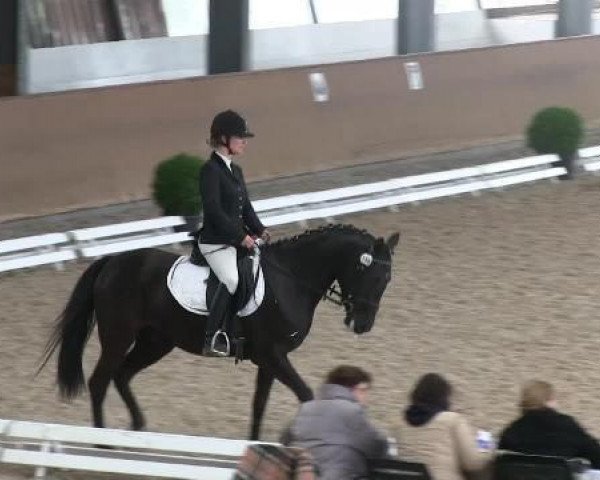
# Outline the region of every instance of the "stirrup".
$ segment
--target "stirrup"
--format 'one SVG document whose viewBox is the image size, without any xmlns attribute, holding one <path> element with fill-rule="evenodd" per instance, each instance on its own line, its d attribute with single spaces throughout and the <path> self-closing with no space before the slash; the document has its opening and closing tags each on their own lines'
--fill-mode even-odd
<svg viewBox="0 0 600 480">
<path fill-rule="evenodd" d="M 211 341 L 210 348 L 210 353 L 216 356 L 223 357 L 227 357 L 230 355 L 231 347 L 229 338 L 227 332 L 220 329 L 215 332 Z M 218 339 L 221 334 L 224 338 L 226 349 L 224 350 L 218 350 L 215 348 Z"/>
</svg>

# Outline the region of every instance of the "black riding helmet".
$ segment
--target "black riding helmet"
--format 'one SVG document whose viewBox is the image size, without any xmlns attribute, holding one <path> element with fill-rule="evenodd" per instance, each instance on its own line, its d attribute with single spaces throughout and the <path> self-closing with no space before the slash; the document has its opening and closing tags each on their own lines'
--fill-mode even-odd
<svg viewBox="0 0 600 480">
<path fill-rule="evenodd" d="M 254 137 L 254 134 L 249 131 L 245 119 L 236 112 L 232 110 L 227 110 L 219 113 L 214 117 L 210 131 L 210 136 L 211 144 L 216 145 L 222 144 L 221 138 L 225 136 L 226 140 L 225 146 L 229 144 L 229 139 L 234 136 L 242 138 L 247 138 Z"/>
</svg>

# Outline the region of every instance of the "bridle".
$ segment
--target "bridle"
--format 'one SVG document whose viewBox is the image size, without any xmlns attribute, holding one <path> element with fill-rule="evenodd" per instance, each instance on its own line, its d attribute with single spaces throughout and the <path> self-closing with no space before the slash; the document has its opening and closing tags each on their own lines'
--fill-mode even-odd
<svg viewBox="0 0 600 480">
<path fill-rule="evenodd" d="M 343 306 L 345 308 L 347 315 L 353 313 L 356 307 L 356 304 L 364 304 L 373 307 L 378 307 L 380 302 L 374 302 L 363 297 L 359 297 L 355 296 L 351 293 L 346 293 L 342 292 L 341 287 L 337 288 L 335 282 L 327 290 L 323 296 L 323 300 L 329 301 L 339 306 Z M 387 266 L 391 266 L 391 262 L 389 261 L 373 258 L 370 253 L 366 253 L 361 256 L 357 270 L 363 271 L 370 267 L 373 263 Z M 365 255 L 370 255 L 370 261 L 365 261 Z"/>
<path fill-rule="evenodd" d="M 379 302 L 375 302 L 363 297 L 358 297 L 353 294 L 348 292 L 344 293 L 340 287 L 336 287 L 336 281 L 332 285 L 327 288 L 321 299 L 325 301 L 329 301 L 336 305 L 344 307 L 347 316 L 351 315 L 356 309 L 356 304 L 364 304 L 375 308 L 379 307 Z M 276 263 L 262 255 L 262 260 L 274 267 L 282 273 L 291 278 L 308 290 L 317 293 L 317 290 L 311 285 L 301 280 L 292 272 L 288 269 Z M 378 264 L 387 266 L 391 266 L 391 262 L 374 258 L 371 253 L 366 252 L 361 255 L 356 269 L 363 272 L 373 264 Z"/>
</svg>

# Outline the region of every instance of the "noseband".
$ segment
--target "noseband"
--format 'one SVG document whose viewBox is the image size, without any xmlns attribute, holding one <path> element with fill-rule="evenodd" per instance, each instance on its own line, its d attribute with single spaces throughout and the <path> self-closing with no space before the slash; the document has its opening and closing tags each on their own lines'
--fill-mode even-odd
<svg viewBox="0 0 600 480">
<path fill-rule="evenodd" d="M 339 306 L 343 306 L 347 314 L 354 312 L 357 303 L 368 305 L 372 307 L 378 307 L 380 302 L 374 302 L 363 297 L 356 297 L 351 293 L 344 294 L 341 289 L 336 287 L 335 283 L 331 285 L 323 296 L 323 300 L 329 301 Z M 357 270 L 361 272 L 372 265 L 373 263 L 387 266 L 391 266 L 391 262 L 374 258 L 370 253 L 365 253 L 361 255 L 357 269 Z"/>
</svg>

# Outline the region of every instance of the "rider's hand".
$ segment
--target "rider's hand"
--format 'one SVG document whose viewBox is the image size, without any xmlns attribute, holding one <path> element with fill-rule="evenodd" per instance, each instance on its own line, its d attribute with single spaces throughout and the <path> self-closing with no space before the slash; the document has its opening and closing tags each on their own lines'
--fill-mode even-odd
<svg viewBox="0 0 600 480">
<path fill-rule="evenodd" d="M 248 249 L 250 249 L 254 248 L 255 244 L 255 242 L 253 238 L 251 236 L 247 235 L 246 235 L 242 241 L 240 245 Z"/>
<path fill-rule="evenodd" d="M 271 235 L 269 231 L 266 229 L 262 232 L 261 238 L 265 243 L 269 243 L 271 239 Z"/>
</svg>

